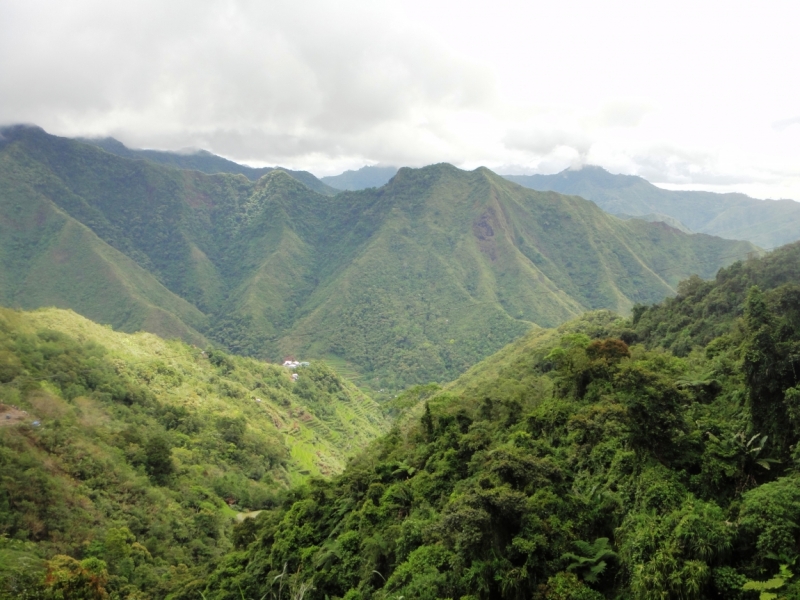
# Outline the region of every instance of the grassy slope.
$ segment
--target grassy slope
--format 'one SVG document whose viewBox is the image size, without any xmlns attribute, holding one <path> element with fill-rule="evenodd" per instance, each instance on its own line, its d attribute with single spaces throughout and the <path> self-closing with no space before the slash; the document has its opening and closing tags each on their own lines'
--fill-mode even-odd
<svg viewBox="0 0 800 600">
<path fill-rule="evenodd" d="M 95 552 L 108 561 L 111 574 L 125 575 L 127 583 L 162 598 L 176 581 L 193 577 L 229 546 L 227 535 L 236 512 L 267 508 L 284 490 L 310 476 L 327 476 L 343 470 L 346 459 L 386 429 L 386 421 L 373 400 L 321 364 L 300 370 L 296 384 L 284 368 L 215 353 L 208 356 L 191 346 L 142 333 L 127 336 L 85 319 L 70 311 L 48 309 L 25 313 L 0 308 L 0 419 L 11 404 L 29 412 L 24 424 L 7 426 L 0 420 L 0 556 L 6 551 L 17 562 L 27 557 L 34 562 L 61 552 L 81 559 Z M 147 550 L 151 558 L 137 562 L 138 574 L 127 573 L 108 548 L 108 535 L 125 526 Z M 160 479 L 149 477 L 148 442 L 158 437 L 168 440 L 175 472 Z M 13 574 L 12 561 L 0 565 L 0 598 Z M 35 545 L 4 544 L 3 535 Z"/>
<path fill-rule="evenodd" d="M 790 200 L 758 200 L 742 194 L 719 194 L 697 191 L 673 191 L 661 189 L 638 177 L 611 174 L 598 167 L 587 167 L 578 171 L 568 170 L 554 175 L 506 176 L 510 180 L 530 188 L 579 195 L 594 202 L 609 213 L 642 216 L 654 213 L 664 214 L 676 219 L 692 230 L 732 239 L 748 240 L 764 248 L 773 248 L 800 239 L 800 204 Z"/>
</svg>

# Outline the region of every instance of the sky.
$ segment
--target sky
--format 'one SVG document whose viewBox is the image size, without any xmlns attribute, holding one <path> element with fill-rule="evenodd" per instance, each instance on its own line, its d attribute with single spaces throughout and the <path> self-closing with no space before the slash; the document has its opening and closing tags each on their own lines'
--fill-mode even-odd
<svg viewBox="0 0 800 600">
<path fill-rule="evenodd" d="M 640 175 L 665 188 L 744 192 L 759 198 L 800 198 L 800 80 L 798 76 L 800 4 L 796 1 L 674 0 L 667 2 L 612 0 L 508 1 L 371 0 L 367 1 L 99 0 L 0 0 L 0 124 L 31 123 L 62 136 L 113 136 L 130 146 L 170 150 L 201 148 L 253 166 L 277 165 L 329 175 L 368 164 L 415 166 L 447 161 L 463 168 L 488 167 L 505 174 L 551 173 L 593 163 L 616 173 Z"/>
</svg>

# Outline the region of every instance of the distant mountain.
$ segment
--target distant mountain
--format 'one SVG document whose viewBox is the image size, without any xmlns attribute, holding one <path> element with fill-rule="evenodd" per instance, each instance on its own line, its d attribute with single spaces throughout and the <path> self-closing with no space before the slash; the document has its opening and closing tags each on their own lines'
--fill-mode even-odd
<svg viewBox="0 0 800 600">
<path fill-rule="evenodd" d="M 357 170 L 349 170 L 339 175 L 323 177 L 319 179 L 326 184 L 338 190 L 346 190 L 353 191 L 376 187 L 380 187 L 386 184 L 398 171 L 398 167 L 386 166 L 365 166 Z"/>
<path fill-rule="evenodd" d="M 659 188 L 640 177 L 612 174 L 600 167 L 586 166 L 578 170 L 566 170 L 554 175 L 505 175 L 509 180 L 532 189 L 578 195 L 594 202 L 607 212 L 638 217 L 655 213 L 670 216 L 692 231 L 711 234 L 730 239 L 748 240 L 764 248 L 773 248 L 800 239 L 800 203 L 792 200 L 760 200 L 738 193 L 723 194 L 699 191 L 672 191 Z"/>
<path fill-rule="evenodd" d="M 327 196 L 314 192 L 282 170 L 273 170 L 254 182 L 230 173 L 211 175 L 118 156 L 81 142 L 49 135 L 40 129 L 19 127 L 3 130 L 0 146 L 0 244 L 0 302 L 19 307 L 58 305 L 132 332 L 141 329 L 202 343 L 201 335 L 235 352 L 278 361 L 289 354 L 322 358 L 362 376 L 371 387 L 396 389 L 414 382 L 447 381 L 534 326 L 554 326 L 588 309 L 607 308 L 626 313 L 635 303 L 652 302 L 675 293 L 676 282 L 692 273 L 711 278 L 719 268 L 758 250 L 754 245 L 705 235 L 687 235 L 665 224 L 614 218 L 580 197 L 530 191 L 481 168 L 468 173 L 446 164 L 402 170 L 384 187 Z"/>
<path fill-rule="evenodd" d="M 210 174 L 223 173 L 242 174 L 252 181 L 256 181 L 264 175 L 277 169 L 281 169 L 314 191 L 326 195 L 334 195 L 339 191 L 325 184 L 309 172 L 291 170 L 278 167 L 269 167 L 255 168 L 239 164 L 204 150 L 199 150 L 184 152 L 175 152 L 129 148 L 114 138 L 78 138 L 79 141 L 97 146 L 113 154 L 127 158 L 142 159 L 182 169 L 188 169 Z"/>
</svg>

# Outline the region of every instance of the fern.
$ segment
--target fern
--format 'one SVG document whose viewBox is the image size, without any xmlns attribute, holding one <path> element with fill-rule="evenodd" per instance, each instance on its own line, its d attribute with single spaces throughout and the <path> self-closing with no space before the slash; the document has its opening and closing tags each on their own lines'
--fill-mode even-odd
<svg viewBox="0 0 800 600">
<path fill-rule="evenodd" d="M 584 581 L 595 584 L 604 571 L 607 565 L 607 561 L 615 559 L 617 555 L 610 546 L 608 538 L 598 538 L 591 544 L 584 541 L 575 541 L 574 544 L 577 548 L 580 554 L 569 552 L 562 555 L 561 559 L 571 561 L 567 568 L 568 572 L 576 572 Z"/>
<path fill-rule="evenodd" d="M 759 600 L 777 600 L 778 594 L 766 590 L 774 590 L 782 588 L 794 575 L 787 564 L 781 564 L 778 575 L 766 581 L 757 581 L 751 580 L 746 582 L 742 589 L 746 591 L 760 591 Z"/>
</svg>

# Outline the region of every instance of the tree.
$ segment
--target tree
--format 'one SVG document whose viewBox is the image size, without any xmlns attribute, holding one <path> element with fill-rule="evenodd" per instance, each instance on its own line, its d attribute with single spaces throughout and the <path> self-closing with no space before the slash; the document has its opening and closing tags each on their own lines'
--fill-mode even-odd
<svg viewBox="0 0 800 600">
<path fill-rule="evenodd" d="M 163 483 L 174 471 L 174 466 L 171 455 L 172 451 L 171 446 L 166 436 L 157 434 L 151 437 L 148 441 L 145 447 L 145 467 L 149 475 L 158 482 Z"/>
<path fill-rule="evenodd" d="M 45 584 L 49 590 L 52 598 L 59 600 L 104 600 L 109 597 L 105 587 L 108 580 L 108 575 L 105 562 L 96 558 L 88 558 L 80 562 L 68 556 L 58 555 L 49 561 Z"/>
</svg>

